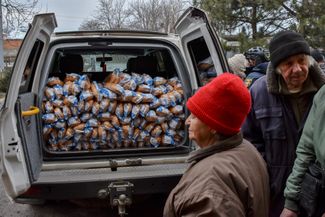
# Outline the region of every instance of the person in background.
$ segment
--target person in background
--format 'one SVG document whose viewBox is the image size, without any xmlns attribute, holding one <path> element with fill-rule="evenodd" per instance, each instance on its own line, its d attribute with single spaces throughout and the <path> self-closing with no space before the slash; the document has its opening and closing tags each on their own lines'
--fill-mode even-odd
<svg viewBox="0 0 325 217">
<path fill-rule="evenodd" d="M 245 52 L 245 56 L 247 60 L 248 64 L 248 66 L 246 69 L 246 73 L 247 75 L 245 79 L 245 83 L 248 88 L 250 88 L 253 83 L 259 78 L 265 75 L 268 64 L 268 59 L 266 54 L 266 50 L 260 47 L 254 47 Z"/>
<path fill-rule="evenodd" d="M 325 82 L 324 75 L 310 56 L 310 50 L 308 44 L 301 34 L 291 31 L 282 31 L 273 36 L 269 44 L 270 58 L 270 63 L 267 69 L 266 76 L 259 79 L 251 86 L 250 91 L 252 99 L 252 108 L 242 128 L 244 138 L 253 143 L 263 156 L 267 164 L 270 180 L 271 199 L 270 210 L 270 217 L 279 217 L 284 205 L 284 198 L 283 193 L 285 186 L 286 180 L 291 172 L 294 161 L 296 157 L 295 151 L 304 125 L 309 111 L 311 107 L 313 98 L 316 93 Z"/>
<path fill-rule="evenodd" d="M 325 147 L 324 143 L 325 133 L 325 86 L 323 86 L 314 97 L 314 102 L 305 124 L 304 129 L 299 142 L 296 153 L 297 157 L 294 164 L 292 171 L 288 179 L 284 193 L 285 199 L 285 207 L 280 217 L 297 217 L 300 211 L 305 212 L 299 205 L 299 199 L 301 199 L 302 183 L 309 166 L 315 162 L 319 163 L 320 167 L 325 171 Z M 313 205 L 317 206 L 314 217 L 325 217 L 325 189 L 324 187 L 316 191 L 319 195 Z M 313 193 L 310 191 L 315 187 L 316 183 L 311 183 L 312 187 L 307 189 L 308 198 L 312 198 Z M 320 184 L 325 187 L 325 174 L 324 172 L 320 178 L 324 182 Z M 305 213 L 299 216 L 307 216 Z"/>
<path fill-rule="evenodd" d="M 325 73 L 325 60 L 324 56 L 320 53 L 320 51 L 316 49 L 312 49 L 311 51 L 311 55 L 315 60 L 318 64 L 322 71 Z"/>
<path fill-rule="evenodd" d="M 171 192 L 166 202 L 164 209 L 164 217 L 189 216 L 197 217 L 204 216 L 265 217 L 268 215 L 269 196 L 268 177 L 265 163 L 262 158 L 253 145 L 243 139 L 240 129 L 243 122 L 250 109 L 251 104 L 250 95 L 242 80 L 238 76 L 228 73 L 223 73 L 201 88 L 187 101 L 187 107 L 191 113 L 185 122 L 189 127 L 189 139 L 194 141 L 201 148 L 191 153 L 189 160 L 189 167 L 177 185 Z"/>
<path fill-rule="evenodd" d="M 234 73 L 234 74 L 239 76 L 242 80 L 244 80 L 246 76 L 245 72 L 246 66 L 246 59 L 244 55 L 242 54 L 236 54 L 230 58 L 228 58 L 228 62 L 230 69 L 230 71 Z"/>
</svg>

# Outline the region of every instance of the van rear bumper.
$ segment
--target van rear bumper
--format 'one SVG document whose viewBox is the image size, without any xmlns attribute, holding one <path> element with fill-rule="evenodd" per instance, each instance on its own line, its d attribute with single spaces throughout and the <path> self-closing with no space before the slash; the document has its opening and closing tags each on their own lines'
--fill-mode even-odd
<svg viewBox="0 0 325 217">
<path fill-rule="evenodd" d="M 134 195 L 145 195 L 152 194 L 169 193 L 176 185 L 187 167 L 187 164 L 183 163 L 184 164 L 169 164 L 161 165 L 141 166 L 117 168 L 116 172 L 108 168 L 77 170 L 49 171 L 41 172 L 39 179 L 35 182 L 34 182 L 29 190 L 15 199 L 16 202 L 26 203 L 26 199 L 31 199 L 58 200 L 77 199 L 98 198 L 98 190 L 107 189 L 111 182 L 124 181 L 128 181 L 134 185 L 133 192 Z"/>
</svg>

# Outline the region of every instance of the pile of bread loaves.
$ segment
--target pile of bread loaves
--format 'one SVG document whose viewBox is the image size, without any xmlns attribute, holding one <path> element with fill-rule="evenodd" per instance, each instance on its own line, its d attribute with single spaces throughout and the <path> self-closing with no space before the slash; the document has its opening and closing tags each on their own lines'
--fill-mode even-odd
<svg viewBox="0 0 325 217">
<path fill-rule="evenodd" d="M 132 148 L 154 148 L 166 146 L 175 146 L 181 143 L 184 137 L 184 122 L 185 118 L 184 109 L 184 95 L 182 85 L 179 79 L 175 77 L 168 79 L 161 77 L 157 77 L 153 78 L 146 74 L 130 73 L 132 74 L 120 73 L 117 69 L 102 82 L 91 81 L 87 75 L 67 74 L 63 82 L 57 77 L 50 77 L 44 91 L 43 106 L 42 111 L 43 131 L 43 135 L 49 150 L 54 151 L 73 151 L 107 149 Z"/>
</svg>

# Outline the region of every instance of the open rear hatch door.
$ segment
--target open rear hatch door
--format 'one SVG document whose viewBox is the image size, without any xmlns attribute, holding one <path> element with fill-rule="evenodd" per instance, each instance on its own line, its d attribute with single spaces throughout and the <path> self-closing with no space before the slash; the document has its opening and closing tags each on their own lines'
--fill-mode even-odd
<svg viewBox="0 0 325 217">
<path fill-rule="evenodd" d="M 37 94 L 38 80 L 41 66 L 50 42 L 50 36 L 57 25 L 54 13 L 48 14 L 41 14 L 35 16 L 24 39 L 17 56 L 15 64 L 13 68 L 12 75 L 6 98 L 2 110 L 0 118 L 1 160 L 2 172 L 1 176 L 7 193 L 11 198 L 15 198 L 26 191 L 34 181 L 38 178 L 42 163 L 42 156 L 40 128 L 39 111 L 40 100 Z"/>
<path fill-rule="evenodd" d="M 198 82 L 192 81 L 191 80 L 193 89 L 197 89 L 196 85 L 201 85 L 205 83 L 200 82 L 200 78 L 198 66 L 202 60 L 211 57 L 213 62 L 214 63 L 210 63 L 214 66 L 216 72 L 214 76 L 218 75 L 228 70 L 228 66 L 220 41 L 216 33 L 212 27 L 209 21 L 205 12 L 201 10 L 194 7 L 190 7 L 182 14 L 176 23 L 175 26 L 176 33 L 180 36 L 185 54 L 186 60 L 192 68 L 196 75 Z"/>
</svg>

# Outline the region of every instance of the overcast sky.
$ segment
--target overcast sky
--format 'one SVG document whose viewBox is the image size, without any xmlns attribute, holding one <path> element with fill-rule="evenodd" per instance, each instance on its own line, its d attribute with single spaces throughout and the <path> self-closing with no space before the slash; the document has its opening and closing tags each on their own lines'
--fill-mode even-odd
<svg viewBox="0 0 325 217">
<path fill-rule="evenodd" d="M 82 22 L 86 19 L 91 19 L 95 13 L 97 5 L 97 0 L 39 0 L 38 6 L 40 13 L 51 12 L 55 13 L 58 24 L 58 26 L 55 31 L 60 31 L 77 30 Z"/>
</svg>

